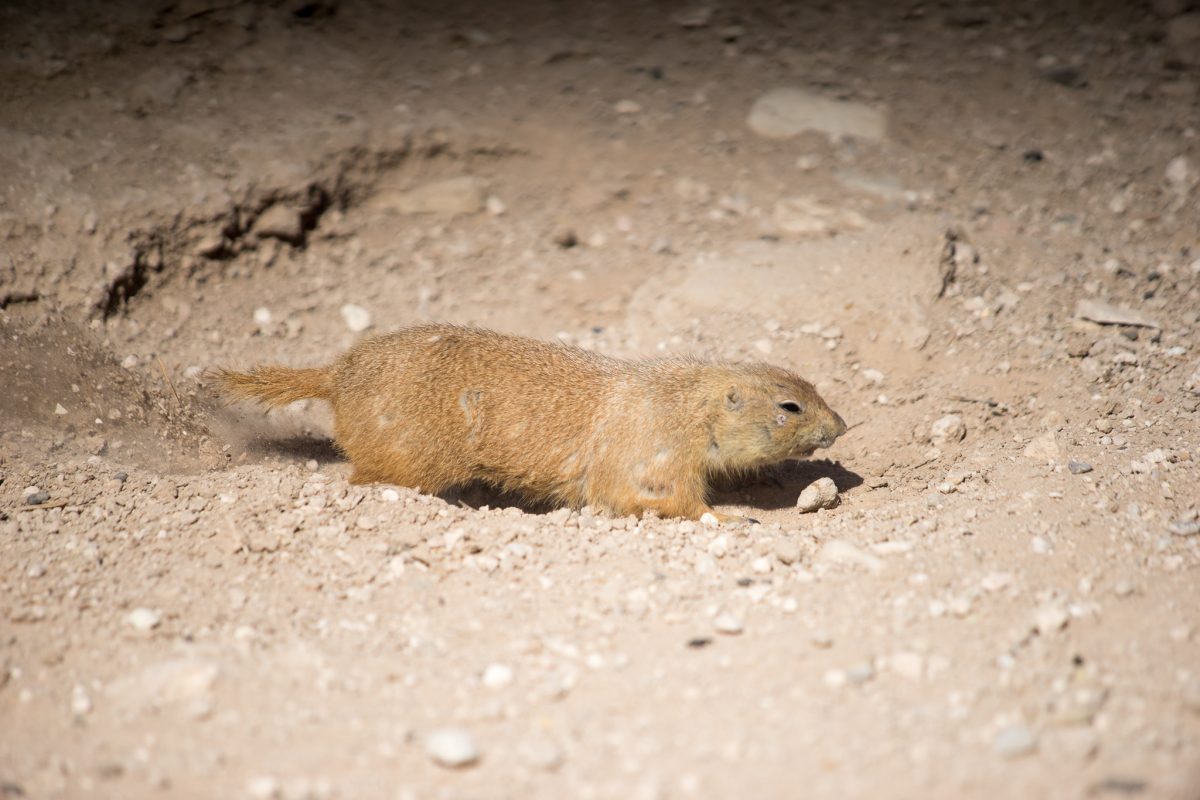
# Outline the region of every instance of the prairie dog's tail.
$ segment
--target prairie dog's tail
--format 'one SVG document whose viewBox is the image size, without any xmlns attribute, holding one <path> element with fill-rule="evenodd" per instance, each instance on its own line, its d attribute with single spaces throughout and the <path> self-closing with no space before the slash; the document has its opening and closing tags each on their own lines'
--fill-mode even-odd
<svg viewBox="0 0 1200 800">
<path fill-rule="evenodd" d="M 303 368 L 299 369 L 276 366 L 265 366 L 256 368 L 244 373 L 220 369 L 210 371 L 209 378 L 229 397 L 256 401 L 271 408 L 310 398 L 332 400 L 333 396 L 332 368 Z"/>
</svg>

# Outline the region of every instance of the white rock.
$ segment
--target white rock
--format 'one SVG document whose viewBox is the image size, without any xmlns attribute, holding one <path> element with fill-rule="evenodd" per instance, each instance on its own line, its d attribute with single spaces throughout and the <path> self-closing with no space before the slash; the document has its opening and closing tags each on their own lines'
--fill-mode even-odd
<svg viewBox="0 0 1200 800">
<path fill-rule="evenodd" d="M 723 534 L 714 538 L 708 545 L 706 549 L 709 554 L 717 558 L 723 558 L 728 552 L 728 538 Z"/>
<path fill-rule="evenodd" d="M 861 370 L 860 375 L 870 384 L 876 386 L 882 385 L 885 380 L 885 375 L 881 371 L 871 368 Z"/>
<path fill-rule="evenodd" d="M 68 413 L 65 407 L 60 404 L 56 404 L 54 411 L 55 415 L 65 415 Z"/>
<path fill-rule="evenodd" d="M 505 203 L 498 197 L 494 195 L 489 195 L 486 200 L 485 206 L 488 213 L 493 216 L 500 216 L 506 213 L 507 207 Z"/>
<path fill-rule="evenodd" d="M 886 116 L 881 112 L 859 103 L 835 100 L 795 88 L 781 88 L 767 91 L 754 102 L 746 123 L 755 133 L 773 139 L 789 138 L 805 131 L 817 131 L 825 134 L 832 140 L 849 137 L 878 141 L 886 136 Z"/>
<path fill-rule="evenodd" d="M 399 501 L 400 495 L 397 490 L 389 487 L 382 490 L 380 494 L 381 499 L 385 502 L 394 503 Z"/>
<path fill-rule="evenodd" d="M 710 512 L 705 512 L 700 518 L 700 523 L 708 527 L 718 527 L 720 523 L 719 519 L 713 514 Z"/>
<path fill-rule="evenodd" d="M 483 684 L 489 688 L 497 689 L 505 687 L 512 683 L 514 676 L 512 668 L 502 663 L 492 663 L 487 666 L 484 671 L 481 679 Z"/>
<path fill-rule="evenodd" d="M 372 323 L 372 318 L 371 313 L 366 309 L 356 304 L 348 303 L 342 306 L 340 310 L 342 316 L 348 329 L 354 333 L 359 333 L 364 331 L 371 327 Z"/>
<path fill-rule="evenodd" d="M 1177 189 L 1186 189 L 1189 182 L 1190 174 L 1190 166 L 1186 156 L 1180 155 L 1172 159 L 1165 168 L 1164 175 L 1168 183 Z"/>
<path fill-rule="evenodd" d="M 962 441 L 965 437 L 966 427 L 961 417 L 957 415 L 946 415 L 935 421 L 931 427 L 930 439 L 933 445 L 939 448 Z"/>
<path fill-rule="evenodd" d="M 254 322 L 261 328 L 271 325 L 272 320 L 272 313 L 268 307 L 257 307 L 253 313 Z"/>
<path fill-rule="evenodd" d="M 467 731 L 457 728 L 444 728 L 433 731 L 425 738 L 425 745 L 427 753 L 434 762 L 447 768 L 457 768 L 470 766 L 478 762 L 480 753 L 472 737 Z"/>
<path fill-rule="evenodd" d="M 719 633 L 727 635 L 737 635 L 742 633 L 744 629 L 744 625 L 742 620 L 734 614 L 727 612 L 722 612 L 715 617 L 713 621 L 714 629 Z"/>
<path fill-rule="evenodd" d="M 993 747 L 998 756 L 1008 759 L 1013 759 L 1032 754 L 1037 748 L 1037 735 L 1024 725 L 1010 725 L 1001 730 L 993 740 Z"/>
<path fill-rule="evenodd" d="M 799 495 L 796 507 L 800 513 L 806 513 L 813 512 L 819 509 L 829 509 L 838 505 L 840 499 L 836 485 L 831 478 L 823 477 L 806 487 Z"/>
<path fill-rule="evenodd" d="M 249 780 L 246 787 L 246 794 L 253 800 L 276 800 L 283 796 L 279 781 L 271 776 L 259 776 Z"/>
<path fill-rule="evenodd" d="M 1012 573 L 1004 572 L 990 572 L 981 579 L 980 585 L 986 592 L 995 592 L 1005 589 L 1013 583 L 1014 577 Z"/>
<path fill-rule="evenodd" d="M 81 685 L 77 685 L 73 687 L 71 697 L 70 706 L 72 714 L 78 717 L 84 716 L 91 712 L 93 706 L 92 701 L 85 687 Z"/>
<path fill-rule="evenodd" d="M 627 115 L 639 113 L 643 108 L 640 104 L 631 100 L 626 99 L 617 102 L 614 106 L 615 112 L 622 115 Z"/>
<path fill-rule="evenodd" d="M 1034 615 L 1034 629 L 1040 635 L 1045 635 L 1056 632 L 1065 628 L 1069 620 L 1069 614 L 1066 608 L 1056 603 L 1049 603 L 1038 608 Z"/>
<path fill-rule="evenodd" d="M 157 627 L 161 621 L 161 613 L 144 607 L 139 607 L 131 611 L 126 617 L 126 622 L 136 630 L 144 632 L 149 631 Z"/>
</svg>

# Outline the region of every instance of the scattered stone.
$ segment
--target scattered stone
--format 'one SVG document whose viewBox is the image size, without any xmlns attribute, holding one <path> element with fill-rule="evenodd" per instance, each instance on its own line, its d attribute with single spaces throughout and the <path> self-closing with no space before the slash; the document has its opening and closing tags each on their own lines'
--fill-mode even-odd
<svg viewBox="0 0 1200 800">
<path fill-rule="evenodd" d="M 966 425 L 959 415 L 946 415 L 935 421 L 931 427 L 930 438 L 933 445 L 939 448 L 962 441 L 966 434 Z"/>
<path fill-rule="evenodd" d="M 456 728 L 444 728 L 432 732 L 425 740 L 425 747 L 428 755 L 438 765 L 449 768 L 461 768 L 473 765 L 479 761 L 480 753 L 471 735 L 464 730 Z"/>
<path fill-rule="evenodd" d="M 278 780 L 272 776 L 259 776 L 249 780 L 246 786 L 246 794 L 253 800 L 278 800 L 283 797 L 282 789 Z"/>
<path fill-rule="evenodd" d="M 850 667 L 845 672 L 847 682 L 854 685 L 861 685 L 867 683 L 875 677 L 876 673 L 874 665 L 871 661 L 865 661 Z"/>
<path fill-rule="evenodd" d="M 487 666 L 484 671 L 481 679 L 483 684 L 489 688 L 497 689 L 505 687 L 512 683 L 514 676 L 512 668 L 502 663 L 492 663 Z"/>
<path fill-rule="evenodd" d="M 367 309 L 355 304 L 347 303 L 342 306 L 340 310 L 342 316 L 348 329 L 354 333 L 360 333 L 369 329 L 372 325 L 372 318 L 371 314 Z"/>
<path fill-rule="evenodd" d="M 405 191 L 383 190 L 368 202 L 371 207 L 381 210 L 393 211 L 402 214 L 472 214 L 480 212 L 486 207 L 487 197 L 486 185 L 480 179 L 473 176 L 462 176 L 430 183 Z"/>
<path fill-rule="evenodd" d="M 812 483 L 801 492 L 798 498 L 796 508 L 801 513 L 807 513 L 814 512 L 820 509 L 830 509 L 836 507 L 840 501 L 840 499 L 836 485 L 830 477 L 822 477 Z"/>
<path fill-rule="evenodd" d="M 744 625 L 742 620 L 734 614 L 728 612 L 724 612 L 719 614 L 714 618 L 713 623 L 714 629 L 719 633 L 727 635 L 738 635 L 742 633 L 744 629 Z"/>
<path fill-rule="evenodd" d="M 693 29 L 705 27 L 710 24 L 715 8 L 708 5 L 703 5 L 678 11 L 670 17 L 671 21 L 677 25 L 686 29 Z"/>
<path fill-rule="evenodd" d="M 253 319 L 256 325 L 261 329 L 265 329 L 271 325 L 273 317 L 272 313 L 268 307 L 257 307 L 253 313 Z"/>
<path fill-rule="evenodd" d="M 1086 77 L 1078 68 L 1067 65 L 1055 65 L 1042 70 L 1041 76 L 1045 79 L 1066 87 L 1076 89 L 1085 88 L 1088 84 Z"/>
<path fill-rule="evenodd" d="M 486 199 L 485 206 L 488 213 L 493 216 L 501 216 L 507 212 L 507 205 L 498 197 L 494 195 L 489 195 Z"/>
<path fill-rule="evenodd" d="M 1003 572 L 990 572 L 981 579 L 980 585 L 983 590 L 992 593 L 1008 588 L 1013 583 L 1014 579 L 1013 573 Z"/>
<path fill-rule="evenodd" d="M 70 707 L 72 714 L 77 717 L 81 717 L 85 716 L 91 712 L 93 707 L 92 701 L 85 687 L 81 685 L 77 685 L 73 687 L 71 696 Z"/>
<path fill-rule="evenodd" d="M 1057 461 L 1061 456 L 1061 450 L 1056 433 L 1052 431 L 1046 431 L 1030 441 L 1023 450 L 1023 455 L 1028 458 L 1046 461 Z"/>
<path fill-rule="evenodd" d="M 1069 472 L 1073 474 L 1084 474 L 1092 472 L 1093 468 L 1092 464 L 1086 462 L 1078 461 L 1071 459 L 1067 464 Z"/>
<path fill-rule="evenodd" d="M 833 142 L 847 136 L 876 142 L 884 139 L 886 131 L 886 118 L 883 113 L 860 103 L 836 100 L 793 88 L 780 88 L 769 91 L 758 98 L 753 105 L 746 122 L 755 133 L 771 139 L 786 139 L 806 131 L 824 132 Z"/>
<path fill-rule="evenodd" d="M 1065 607 L 1055 603 L 1051 603 L 1039 607 L 1034 613 L 1034 630 L 1042 636 L 1057 632 L 1066 627 L 1070 617 L 1069 613 Z"/>
<path fill-rule="evenodd" d="M 638 103 L 631 100 L 625 99 L 617 102 L 614 106 L 614 111 L 620 115 L 630 115 L 638 113 L 642 111 L 642 106 Z"/>
<path fill-rule="evenodd" d="M 161 613 L 144 607 L 140 607 L 134 609 L 126 615 L 126 622 L 137 631 L 143 632 L 147 632 L 157 627 L 161 621 Z"/>
<path fill-rule="evenodd" d="M 29 505 L 40 505 L 49 501 L 51 496 L 48 491 L 38 490 L 25 496 L 25 502 Z"/>
<path fill-rule="evenodd" d="M 26 576 L 33 579 L 40 578 L 46 574 L 46 566 L 40 562 L 34 562 L 26 569 Z"/>
<path fill-rule="evenodd" d="M 1075 313 L 1076 317 L 1101 324 L 1146 327 L 1157 329 L 1162 327 L 1156 319 L 1145 313 L 1137 310 L 1121 308 L 1107 303 L 1089 299 L 1080 299 L 1077 303 Z"/>
<path fill-rule="evenodd" d="M 258 236 L 266 238 L 273 238 L 293 244 L 299 244 L 303 239 L 304 230 L 302 222 L 302 213 L 300 209 L 286 204 L 276 204 L 269 207 L 261 213 L 255 222 L 253 229 Z"/>
<path fill-rule="evenodd" d="M 56 404 L 54 411 L 54 414 L 59 416 L 64 415 L 68 413 L 65 407 L 60 404 Z"/>
<path fill-rule="evenodd" d="M 1164 176 L 1168 183 L 1177 191 L 1186 191 L 1190 182 L 1190 165 L 1186 156 L 1181 155 L 1175 157 L 1169 161 L 1164 171 Z"/>
<path fill-rule="evenodd" d="M 856 211 L 849 209 L 832 207 L 821 202 L 811 195 L 784 197 L 775 203 L 772 215 L 775 225 L 784 233 L 799 236 L 830 236 L 841 232 L 860 230 L 868 226 L 868 220 Z"/>
<path fill-rule="evenodd" d="M 1038 742 L 1036 734 L 1024 725 L 1016 724 L 1005 727 L 997 734 L 993 741 L 993 747 L 996 754 L 1005 759 L 1015 759 L 1029 755 L 1036 751 Z"/>
<path fill-rule="evenodd" d="M 822 547 L 819 556 L 822 561 L 845 565 L 863 567 L 871 573 L 878 575 L 884 570 L 886 562 L 847 541 L 835 539 L 826 542 Z"/>
<path fill-rule="evenodd" d="M 1200 534 L 1200 520 L 1194 514 L 1189 517 L 1182 517 L 1172 521 L 1168 526 L 1170 532 L 1174 535 L 1182 537 L 1190 537 Z"/>
</svg>

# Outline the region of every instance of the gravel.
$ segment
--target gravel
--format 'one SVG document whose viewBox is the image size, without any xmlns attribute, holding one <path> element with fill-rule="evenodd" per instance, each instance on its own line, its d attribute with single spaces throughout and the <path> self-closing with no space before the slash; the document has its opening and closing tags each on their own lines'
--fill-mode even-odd
<svg viewBox="0 0 1200 800">
<path fill-rule="evenodd" d="M 1014 724 L 1001 729 L 993 739 L 993 750 L 999 757 L 1007 759 L 1014 759 L 1030 755 L 1037 750 L 1038 742 L 1037 735 L 1030 729 L 1024 725 Z"/>
<path fill-rule="evenodd" d="M 465 768 L 476 764 L 480 759 L 480 752 L 471 734 L 460 728 L 443 728 L 431 732 L 425 739 L 425 748 L 428 755 L 434 763 L 447 768 Z"/>
</svg>

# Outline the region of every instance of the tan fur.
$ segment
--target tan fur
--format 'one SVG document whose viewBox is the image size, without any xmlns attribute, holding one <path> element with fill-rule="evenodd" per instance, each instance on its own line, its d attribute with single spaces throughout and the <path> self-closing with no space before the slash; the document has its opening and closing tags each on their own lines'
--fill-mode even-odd
<svg viewBox="0 0 1200 800">
<path fill-rule="evenodd" d="M 431 324 L 365 339 L 325 369 L 261 367 L 244 374 L 218 370 L 214 379 L 228 395 L 276 406 L 309 397 L 330 401 L 334 411 L 336 443 L 354 465 L 353 482 L 385 482 L 435 493 L 476 479 L 535 499 L 573 506 L 591 505 L 621 515 L 653 511 L 662 516 L 696 518 L 712 512 L 706 500 L 710 479 L 809 455 L 817 448 L 830 446 L 847 428 L 807 381 L 784 369 L 764 364 L 713 363 L 683 357 L 631 362 L 557 344 L 453 325 Z"/>
</svg>

